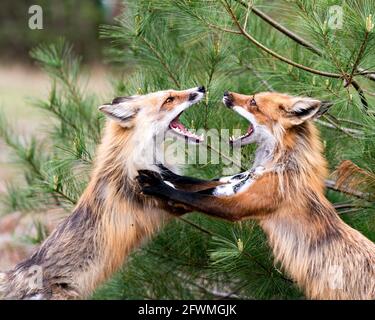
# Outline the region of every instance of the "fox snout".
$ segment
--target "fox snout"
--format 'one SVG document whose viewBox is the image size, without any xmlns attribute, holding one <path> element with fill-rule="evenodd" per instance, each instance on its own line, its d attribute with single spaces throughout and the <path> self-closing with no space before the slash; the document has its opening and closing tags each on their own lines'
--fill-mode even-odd
<svg viewBox="0 0 375 320">
<path fill-rule="evenodd" d="M 223 102 L 225 105 L 226 106 L 230 108 L 233 107 L 233 96 L 229 91 L 225 91 L 223 97 Z"/>
<path fill-rule="evenodd" d="M 201 87 L 198 87 L 196 92 L 193 92 L 189 94 L 189 101 L 194 101 L 199 95 L 199 93 L 201 93 L 205 94 L 206 91 L 204 86 L 199 86 Z"/>
</svg>

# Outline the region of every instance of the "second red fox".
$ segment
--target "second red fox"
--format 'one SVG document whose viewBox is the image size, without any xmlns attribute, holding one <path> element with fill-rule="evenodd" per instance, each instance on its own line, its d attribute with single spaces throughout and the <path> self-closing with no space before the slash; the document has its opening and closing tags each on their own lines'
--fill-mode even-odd
<svg viewBox="0 0 375 320">
<path fill-rule="evenodd" d="M 295 97 L 284 94 L 269 92 L 247 95 L 230 92 L 225 92 L 223 100 L 224 104 L 249 121 L 249 128 L 243 136 L 231 139 L 231 143 L 243 145 L 254 143 L 258 144 L 253 166 L 247 171 L 231 177 L 224 177 L 218 180 L 223 184 L 211 189 L 198 192 L 189 192 L 176 189 L 165 183 L 160 176 L 152 172 L 142 171 L 138 179 L 143 185 L 143 193 L 163 198 L 200 212 L 233 221 L 249 218 L 256 219 L 267 235 L 276 261 L 281 264 L 285 271 L 304 291 L 307 297 L 313 299 L 375 299 L 375 244 L 343 222 L 325 195 L 324 179 L 327 175 L 327 164 L 322 154 L 323 149 L 318 132 L 312 120 L 325 112 L 330 105 L 311 98 Z"/>
</svg>

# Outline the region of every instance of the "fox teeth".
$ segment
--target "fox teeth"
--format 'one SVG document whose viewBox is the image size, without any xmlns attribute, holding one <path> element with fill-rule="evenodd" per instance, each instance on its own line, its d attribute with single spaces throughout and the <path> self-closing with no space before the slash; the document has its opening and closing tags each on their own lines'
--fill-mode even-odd
<svg viewBox="0 0 375 320">
<path fill-rule="evenodd" d="M 244 138 L 248 136 L 247 132 L 246 134 L 244 134 L 240 136 L 236 137 L 232 136 L 231 135 L 229 139 L 231 140 L 229 141 L 233 141 L 238 140 Z"/>
<path fill-rule="evenodd" d="M 204 135 L 203 134 L 199 136 L 187 130 L 181 130 L 180 128 L 176 127 L 177 128 L 173 128 L 173 130 L 179 133 L 184 136 L 198 140 L 203 141 L 204 137 Z"/>
</svg>

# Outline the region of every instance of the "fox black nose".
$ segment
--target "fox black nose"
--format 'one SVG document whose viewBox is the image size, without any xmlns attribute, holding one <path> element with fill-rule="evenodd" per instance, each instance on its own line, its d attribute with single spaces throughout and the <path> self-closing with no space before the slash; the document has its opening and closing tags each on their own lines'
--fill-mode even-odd
<svg viewBox="0 0 375 320">
<path fill-rule="evenodd" d="M 227 91 L 225 91 L 223 97 L 223 102 L 225 105 L 226 106 L 230 108 L 233 107 L 233 96 Z"/>
<path fill-rule="evenodd" d="M 193 101 L 198 97 L 198 93 L 194 92 L 193 92 L 189 94 L 189 101 Z"/>
<path fill-rule="evenodd" d="M 206 91 L 204 86 L 200 86 L 200 88 L 199 86 L 197 91 L 203 93 L 207 92 Z"/>
</svg>

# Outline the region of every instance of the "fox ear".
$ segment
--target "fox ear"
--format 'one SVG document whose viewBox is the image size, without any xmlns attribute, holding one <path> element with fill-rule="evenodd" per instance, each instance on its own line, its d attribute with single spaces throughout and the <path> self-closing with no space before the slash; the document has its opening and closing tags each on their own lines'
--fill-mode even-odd
<svg viewBox="0 0 375 320">
<path fill-rule="evenodd" d="M 329 109 L 333 104 L 332 102 L 326 101 L 322 101 L 319 108 L 318 112 L 315 114 L 315 118 L 318 118 L 328 111 Z"/>
<path fill-rule="evenodd" d="M 103 112 L 107 116 L 111 119 L 119 122 L 121 126 L 126 127 L 130 127 L 131 123 L 138 111 L 129 101 L 132 97 L 120 97 L 114 99 L 111 104 L 105 104 L 99 107 L 99 111 Z"/>
<path fill-rule="evenodd" d="M 296 98 L 289 112 L 289 116 L 291 121 L 293 125 L 298 125 L 309 119 L 320 117 L 322 115 L 328 110 L 332 103 L 326 102 L 322 102 L 318 100 L 310 98 Z"/>
</svg>

